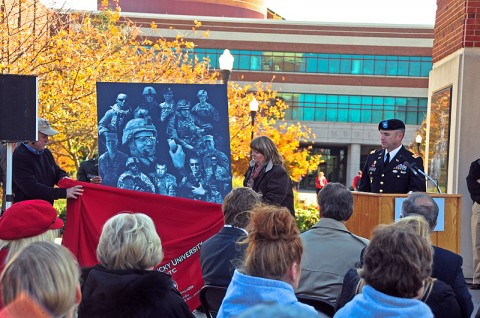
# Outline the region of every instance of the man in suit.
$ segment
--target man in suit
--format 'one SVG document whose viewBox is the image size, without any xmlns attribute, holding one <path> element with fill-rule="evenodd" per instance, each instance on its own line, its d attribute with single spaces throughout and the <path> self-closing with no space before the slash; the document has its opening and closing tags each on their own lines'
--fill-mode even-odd
<svg viewBox="0 0 480 318">
<path fill-rule="evenodd" d="M 378 127 L 382 149 L 372 151 L 369 155 L 363 169 L 362 174 L 358 187 L 358 191 L 378 193 L 405 193 L 418 191 L 422 192 L 426 192 L 426 185 L 424 177 L 408 167 L 407 163 L 414 165 L 423 171 L 423 160 L 406 149 L 402 144 L 405 132 L 405 125 L 401 120 L 395 119 L 389 119 L 379 123 Z"/>
<path fill-rule="evenodd" d="M 434 251 L 433 260 L 432 277 L 436 278 L 451 286 L 455 294 L 464 318 L 470 317 L 473 310 L 473 303 L 464 278 L 462 266 L 463 260 L 461 256 L 439 247 L 433 246 Z M 413 215 L 419 215 L 424 217 L 428 221 L 431 232 L 436 227 L 439 210 L 438 206 L 434 200 L 428 195 L 424 193 L 417 192 L 410 195 L 402 204 L 402 217 Z"/>
<path fill-rule="evenodd" d="M 320 213 L 320 220 L 308 231 L 301 234 L 304 251 L 301 262 L 301 276 L 296 293 L 316 296 L 334 303 L 341 292 L 344 276 L 350 268 L 356 267 L 360 260 L 361 251 L 368 245 L 368 240 L 350 233 L 344 224 L 351 216 L 353 212 L 353 196 L 350 190 L 340 183 L 327 183 L 320 191 L 318 195 L 318 202 Z"/>
<path fill-rule="evenodd" d="M 248 235 L 245 229 L 249 220 L 249 211 L 257 204 L 261 202 L 260 195 L 250 188 L 245 187 L 241 187 L 232 190 L 225 198 L 222 207 L 224 214 L 225 225 L 220 231 L 202 244 L 200 255 L 200 259 L 203 278 L 206 285 L 222 286 L 227 287 L 231 280 L 235 267 L 240 264 L 243 258 L 246 245 L 240 245 L 237 243 Z"/>
</svg>

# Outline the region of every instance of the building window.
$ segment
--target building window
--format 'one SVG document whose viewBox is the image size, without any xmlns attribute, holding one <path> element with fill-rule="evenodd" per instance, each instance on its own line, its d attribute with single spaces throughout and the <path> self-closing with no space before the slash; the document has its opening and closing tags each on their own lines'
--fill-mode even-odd
<svg viewBox="0 0 480 318">
<path fill-rule="evenodd" d="M 404 56 L 364 55 L 340 54 L 312 53 L 270 52 L 247 50 L 231 50 L 231 54 L 234 56 L 235 60 L 234 68 L 238 70 L 252 71 L 291 72 L 323 74 L 368 75 L 403 77 L 428 77 L 430 71 L 432 67 L 432 57 Z M 208 57 L 212 68 L 218 69 L 218 57 L 222 54 L 223 50 L 217 49 L 210 49 L 196 48 L 193 53 L 201 60 Z"/>
<path fill-rule="evenodd" d="M 286 112 L 285 120 L 338 122 L 353 123 L 377 123 L 386 118 L 398 118 L 410 125 L 420 125 L 426 116 L 427 108 L 427 98 L 407 97 L 375 96 L 347 95 L 323 94 L 278 93 L 278 96 L 282 98 L 290 107 Z"/>
</svg>

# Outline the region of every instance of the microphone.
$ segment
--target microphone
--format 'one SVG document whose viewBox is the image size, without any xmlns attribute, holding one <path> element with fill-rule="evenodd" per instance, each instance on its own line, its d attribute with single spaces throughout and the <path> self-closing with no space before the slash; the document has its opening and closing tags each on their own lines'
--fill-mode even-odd
<svg viewBox="0 0 480 318">
<path fill-rule="evenodd" d="M 418 173 L 415 167 L 416 167 L 416 163 L 412 163 L 408 162 L 407 158 L 404 157 L 406 156 L 400 155 L 399 158 L 400 160 L 404 160 L 404 162 L 403 164 L 407 166 L 414 174 L 416 176 L 418 176 Z"/>
</svg>

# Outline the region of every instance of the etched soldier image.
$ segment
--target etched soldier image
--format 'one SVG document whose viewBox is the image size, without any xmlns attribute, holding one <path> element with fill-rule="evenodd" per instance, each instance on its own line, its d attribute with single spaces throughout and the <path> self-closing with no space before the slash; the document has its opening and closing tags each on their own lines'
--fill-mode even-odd
<svg viewBox="0 0 480 318">
<path fill-rule="evenodd" d="M 160 103 L 160 121 L 163 122 L 168 122 L 169 118 L 170 118 L 174 115 L 175 107 L 175 103 L 173 99 L 174 94 L 171 88 L 167 86 L 163 91 L 164 102 Z"/>
<path fill-rule="evenodd" d="M 134 112 L 134 118 L 146 118 L 150 117 L 152 121 L 158 120 L 160 111 L 158 102 L 156 100 L 156 96 L 157 94 L 155 88 L 148 86 L 143 89 L 143 93 L 144 101 L 138 105 Z"/>
<path fill-rule="evenodd" d="M 154 125 L 146 119 L 141 118 L 137 118 L 129 121 L 125 127 L 122 140 L 122 144 L 128 148 L 129 154 L 130 157 L 134 157 L 138 159 L 140 163 L 140 170 L 147 174 L 153 173 L 155 169 L 154 164 L 156 160 L 155 154 L 156 150 L 156 141 L 157 131 Z"/>
<path fill-rule="evenodd" d="M 230 191 L 231 177 L 230 173 L 222 166 L 218 165 L 218 161 L 217 156 L 214 154 L 210 156 L 210 166 L 205 169 L 205 173 L 207 181 L 207 184 L 211 191 L 211 198 L 207 201 L 212 202 L 219 203 L 223 202 L 223 197 Z M 220 200 L 220 202 L 217 201 Z"/>
<path fill-rule="evenodd" d="M 128 99 L 126 94 L 120 93 L 116 99 L 116 103 L 112 106 L 110 108 L 100 120 L 98 125 L 99 127 L 99 136 L 105 138 L 105 133 L 115 133 L 121 140 L 124 128 L 126 124 L 129 120 L 133 118 L 133 111 L 128 105 Z"/>
<path fill-rule="evenodd" d="M 117 185 L 118 188 L 124 188 L 123 181 L 127 175 L 133 177 L 135 185 L 134 189 L 138 191 L 155 193 L 155 188 L 148 176 L 142 173 L 139 168 L 140 163 L 138 159 L 134 157 L 130 157 L 127 159 L 126 166 L 127 170 L 119 177 Z"/>
<path fill-rule="evenodd" d="M 217 160 L 217 164 L 223 167 L 230 173 L 230 161 L 228 157 L 224 153 L 220 151 L 215 148 L 215 143 L 214 139 L 212 135 L 205 135 L 200 138 L 199 145 L 198 149 L 200 154 L 202 155 L 204 167 L 207 168 L 211 166 L 211 161 L 212 156 L 215 156 Z"/>
<path fill-rule="evenodd" d="M 195 157 L 191 157 L 188 163 L 191 172 L 186 175 L 182 180 L 179 186 L 182 189 L 183 197 L 190 198 L 196 200 L 202 200 L 207 201 L 208 194 L 207 187 L 206 177 L 202 168 L 202 164 L 199 158 Z"/>
<path fill-rule="evenodd" d="M 192 109 L 192 115 L 194 116 L 196 125 L 205 130 L 205 133 L 212 134 L 215 123 L 219 122 L 219 112 L 215 109 L 213 105 L 207 102 L 208 97 L 208 93 L 203 89 L 198 91 L 197 96 L 199 98 L 199 102 Z"/>
<path fill-rule="evenodd" d="M 222 203 L 224 197 L 231 189 L 231 174 L 227 91 L 225 86 L 213 84 L 141 83 L 106 83 L 98 82 L 97 87 L 97 97 L 99 125 L 99 133 L 102 137 L 99 147 L 99 173 L 106 185 L 171 196 L 181 197 L 211 202 Z M 113 107 L 109 101 L 116 97 L 116 103 Z M 127 158 L 130 164 L 127 170 Z"/>
<path fill-rule="evenodd" d="M 167 137 L 174 139 L 178 141 L 178 143 L 182 145 L 184 149 L 193 150 L 199 138 L 204 131 L 205 130 L 196 126 L 192 115 L 190 109 L 191 107 L 189 102 L 184 99 L 180 99 L 177 103 L 177 112 L 173 119 L 169 124 L 169 126 L 167 129 Z"/>
<path fill-rule="evenodd" d="M 100 175 L 102 178 L 102 184 L 110 186 L 116 187 L 120 176 L 125 169 L 127 158 L 128 160 L 128 155 L 118 150 L 118 137 L 116 133 L 105 133 L 107 151 L 100 156 L 98 162 Z"/>
<path fill-rule="evenodd" d="M 152 177 L 152 180 L 155 186 L 155 193 L 165 195 L 172 196 L 176 196 L 177 186 L 176 177 L 171 174 L 167 173 L 167 163 L 162 160 L 156 163 L 156 168 L 155 172 Z"/>
</svg>

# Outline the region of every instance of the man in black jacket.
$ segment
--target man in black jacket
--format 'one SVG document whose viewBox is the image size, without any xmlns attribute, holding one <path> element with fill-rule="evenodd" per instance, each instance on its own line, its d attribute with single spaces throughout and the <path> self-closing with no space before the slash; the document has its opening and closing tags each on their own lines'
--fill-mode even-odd
<svg viewBox="0 0 480 318">
<path fill-rule="evenodd" d="M 433 258 L 432 277 L 442 281 L 452 287 L 462 313 L 462 317 L 469 318 L 474 308 L 471 295 L 466 284 L 462 268 L 463 260 L 461 256 L 445 249 L 433 245 L 434 254 Z M 417 192 L 412 194 L 402 203 L 402 217 L 406 217 L 412 215 L 419 215 L 425 218 L 429 225 L 431 231 L 433 231 L 436 225 L 439 212 L 439 208 L 436 202 L 426 193 Z"/>
<path fill-rule="evenodd" d="M 473 201 L 471 222 L 472 230 L 473 260 L 473 283 L 471 287 L 473 289 L 480 289 L 480 158 L 471 163 L 469 173 L 466 178 L 468 190 Z"/>
<path fill-rule="evenodd" d="M 426 192 L 426 187 L 425 179 L 417 173 L 412 171 L 407 164 L 414 165 L 423 171 L 423 160 L 406 149 L 402 144 L 405 132 L 405 125 L 401 120 L 395 119 L 389 119 L 379 123 L 378 127 L 382 149 L 372 151 L 369 155 L 363 169 L 361 178 L 358 185 L 358 191 L 377 193 L 407 193 L 411 191 L 415 191 Z"/>
<path fill-rule="evenodd" d="M 246 246 L 238 244 L 241 239 L 245 238 L 248 234 L 245 229 L 249 220 L 249 211 L 257 204 L 261 202 L 261 195 L 249 188 L 245 187 L 241 187 L 232 190 L 225 198 L 222 207 L 224 214 L 225 225 L 220 231 L 202 244 L 200 255 L 200 259 L 203 279 L 206 285 L 222 286 L 227 287 L 231 280 L 235 268 L 242 263 Z"/>
<path fill-rule="evenodd" d="M 57 134 L 58 132 L 51 128 L 50 124 L 43 118 L 38 118 L 38 141 L 27 141 L 20 144 L 15 148 L 12 160 L 12 171 L 13 183 L 12 188 L 14 195 L 14 203 L 26 200 L 37 199 L 41 199 L 49 202 L 53 205 L 54 200 L 62 198 L 71 198 L 75 199 L 83 193 L 82 185 L 74 186 L 68 189 L 55 187 L 61 179 L 68 177 L 67 173 L 58 166 L 51 152 L 46 147 L 49 142 L 49 137 Z"/>
</svg>

